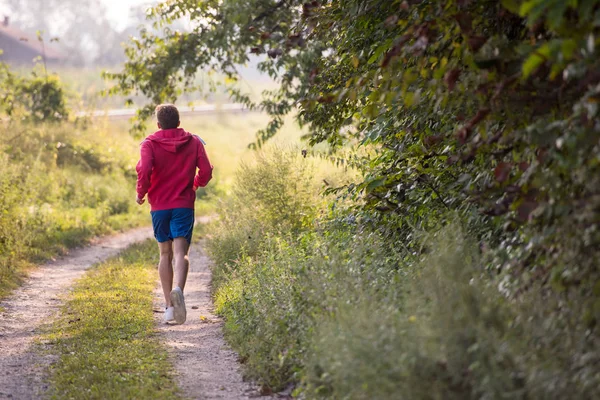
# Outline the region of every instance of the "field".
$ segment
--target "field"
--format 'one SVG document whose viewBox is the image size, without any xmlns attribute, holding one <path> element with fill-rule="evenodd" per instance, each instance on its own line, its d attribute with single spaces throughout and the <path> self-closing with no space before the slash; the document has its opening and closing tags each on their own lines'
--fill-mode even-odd
<svg viewBox="0 0 600 400">
<path fill-rule="evenodd" d="M 149 223 L 147 206 L 140 207 L 135 204 L 135 165 L 139 157 L 138 145 L 142 138 L 133 138 L 129 133 L 130 121 L 123 119 L 117 120 L 97 119 L 32 125 L 7 121 L 3 124 L 0 139 L 0 163 L 3 173 L 0 179 L 1 200 L 0 209 L 0 295 L 4 295 L 19 284 L 30 266 L 65 252 L 68 248 L 84 244 L 94 236 Z M 209 187 L 198 191 L 198 213 L 211 213 L 215 205 L 215 200 L 224 195 L 240 162 L 251 159 L 252 151 L 247 147 L 253 140 L 255 132 L 268 122 L 267 116 L 256 113 L 192 116 L 181 122 L 184 128 L 202 137 L 207 143 L 207 151 L 214 166 L 214 178 Z M 299 143 L 300 131 L 290 118 L 278 141 L 290 146 Z M 151 121 L 147 129 L 148 134 L 156 131 Z"/>
</svg>

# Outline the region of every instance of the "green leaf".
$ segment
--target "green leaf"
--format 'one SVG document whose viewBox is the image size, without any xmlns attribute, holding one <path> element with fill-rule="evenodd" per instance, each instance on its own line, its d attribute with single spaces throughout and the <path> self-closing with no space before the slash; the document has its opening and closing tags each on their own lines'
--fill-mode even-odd
<svg viewBox="0 0 600 400">
<path fill-rule="evenodd" d="M 523 64 L 522 69 L 523 78 L 527 78 L 542 64 L 547 61 L 550 54 L 550 47 L 548 43 L 546 43 L 534 52 L 527 58 Z"/>
<path fill-rule="evenodd" d="M 559 3 L 549 7 L 547 14 L 547 19 L 551 28 L 556 29 L 562 25 L 563 21 L 563 17 L 566 10 L 568 6 L 568 2 L 559 2 Z"/>
<path fill-rule="evenodd" d="M 515 0 L 502 0 L 501 2 L 502 6 L 511 12 L 517 14 L 519 13 L 519 9 L 520 9 L 518 2 Z"/>
<path fill-rule="evenodd" d="M 577 43 L 574 39 L 570 39 L 568 40 L 563 40 L 561 46 L 561 51 L 565 61 L 568 61 L 572 59 L 574 54 L 578 47 Z"/>
<path fill-rule="evenodd" d="M 372 192 L 375 188 L 380 187 L 384 185 L 386 180 L 385 178 L 378 178 L 380 179 L 375 179 L 369 182 L 366 187 L 366 192 Z"/>
<path fill-rule="evenodd" d="M 409 107 L 413 105 L 414 103 L 415 98 L 415 94 L 412 92 L 406 92 L 403 96 L 403 100 L 405 105 Z"/>
<path fill-rule="evenodd" d="M 368 64 L 372 64 L 378 60 L 384 52 L 388 50 L 392 41 L 388 40 L 379 46 L 377 48 L 373 54 L 369 59 L 367 62 Z"/>
</svg>

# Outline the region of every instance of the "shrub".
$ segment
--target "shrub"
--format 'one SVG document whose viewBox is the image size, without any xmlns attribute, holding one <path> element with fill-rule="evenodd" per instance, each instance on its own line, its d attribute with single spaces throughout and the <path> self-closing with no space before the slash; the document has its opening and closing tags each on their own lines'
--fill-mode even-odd
<svg viewBox="0 0 600 400">
<path fill-rule="evenodd" d="M 30 77 L 21 77 L 10 70 L 7 64 L 0 62 L 0 87 L 3 93 L 3 100 L 0 110 L 12 118 L 19 117 L 32 122 L 55 122 L 68 119 L 68 110 L 66 104 L 66 95 L 61 83 L 56 75 L 48 75 L 45 71 L 41 74 L 34 68 Z"/>
<path fill-rule="evenodd" d="M 305 374 L 306 355 L 314 339 L 315 330 L 341 309 L 359 307 L 371 296 L 378 296 L 386 292 L 393 295 L 392 301 L 400 300 L 401 292 L 392 293 L 386 290 L 391 285 L 395 286 L 407 271 L 391 268 L 388 264 L 399 258 L 393 249 L 385 248 L 384 243 L 378 235 L 352 236 L 346 231 L 335 231 L 330 229 L 321 233 L 307 231 L 297 236 L 284 239 L 268 235 L 259 246 L 259 250 L 253 257 L 241 256 L 234 268 L 223 271 L 223 265 L 214 266 L 220 277 L 214 289 L 217 311 L 225 317 L 227 337 L 246 362 L 248 374 L 274 389 L 280 389 L 290 382 L 300 381 Z"/>
<path fill-rule="evenodd" d="M 230 340 L 237 349 L 247 366 L 247 371 L 249 375 L 275 388 L 281 388 L 289 381 L 302 356 L 305 332 L 311 325 L 306 319 L 308 315 L 301 306 L 302 298 L 301 287 L 294 283 L 297 276 L 296 266 L 302 259 L 301 251 L 291 248 L 287 243 L 271 238 L 255 260 L 245 256 L 238 263 L 235 270 L 216 291 L 216 303 L 217 311 L 226 317 L 226 329 Z"/>
<path fill-rule="evenodd" d="M 92 236 L 141 223 L 142 209 L 134 205 L 134 180 L 130 173 L 137 147 L 134 140 L 120 137 L 115 133 L 108 134 L 97 127 L 82 128 L 76 124 L 65 122 L 58 124 L 32 123 L 9 120 L 1 127 L 0 152 L 0 263 L 0 296 L 16 285 L 23 275 L 23 266 L 31 262 L 39 262 L 62 252 L 67 248 L 83 244 Z M 66 163 L 61 155 L 62 147 L 74 149 L 86 148 L 86 152 L 73 151 L 73 156 Z M 92 164 L 93 159 L 101 164 Z"/>
<path fill-rule="evenodd" d="M 227 276 L 236 266 L 236 262 L 241 256 L 254 257 L 259 252 L 260 244 L 270 235 L 279 235 L 284 236 L 299 232 L 304 227 L 310 225 L 316 216 L 317 206 L 322 201 L 318 195 L 318 186 L 313 175 L 316 169 L 314 162 L 304 159 L 296 151 L 274 148 L 258 153 L 255 163 L 241 165 L 231 192 L 219 205 L 219 222 L 214 228 L 214 236 L 208 244 L 208 249 L 215 262 L 224 269 L 215 271 L 214 281 L 219 281 L 222 272 Z"/>
<path fill-rule="evenodd" d="M 548 315 L 557 304 L 547 304 L 540 300 L 539 292 L 532 291 L 515 303 L 503 296 L 483 268 L 477 246 L 465 238 L 461 229 L 454 225 L 428 237 L 428 241 L 436 244 L 402 284 L 388 287 L 383 293 L 376 291 L 368 292 L 357 301 L 348 301 L 357 297 L 356 293 L 339 297 L 337 311 L 324 318 L 317 324 L 307 359 L 304 392 L 308 398 L 383 399 L 497 399 L 501 398 L 534 399 L 593 398 L 600 379 L 595 363 L 597 357 L 583 331 L 553 327 Z M 397 302 L 398 291 L 405 301 Z M 577 321 L 575 315 L 569 323 Z"/>
<path fill-rule="evenodd" d="M 216 260 L 214 289 L 217 311 L 225 317 L 226 336 L 245 362 L 247 374 L 276 391 L 294 383 L 296 394 L 306 398 L 363 399 L 495 399 L 499 398 L 532 399 L 593 398 L 600 379 L 596 366 L 598 358 L 594 336 L 577 323 L 580 317 L 556 312 L 564 302 L 579 304 L 587 299 L 573 295 L 559 299 L 537 284 L 516 298 L 507 296 L 505 275 L 492 273 L 487 269 L 488 251 L 466 233 L 465 224 L 453 214 L 442 218 L 451 224 L 430 233 L 415 233 L 415 240 L 421 243 L 409 251 L 392 240 L 385 230 L 372 229 L 368 214 L 356 208 L 347 208 L 339 200 L 327 206 L 316 203 L 316 219 L 296 230 L 281 230 L 265 222 L 265 234 L 249 247 L 244 234 L 219 227 L 210 242 L 211 253 L 229 255 Z M 236 207 L 224 208 L 231 220 L 257 209 L 252 202 L 244 203 L 245 190 L 237 191 Z M 257 221 L 243 222 L 242 230 L 267 219 L 256 214 Z M 238 181 L 237 186 L 253 180 Z"/>
</svg>

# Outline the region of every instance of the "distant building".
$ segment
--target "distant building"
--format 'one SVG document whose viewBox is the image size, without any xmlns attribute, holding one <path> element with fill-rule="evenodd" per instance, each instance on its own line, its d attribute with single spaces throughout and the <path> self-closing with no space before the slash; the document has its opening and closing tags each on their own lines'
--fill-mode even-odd
<svg viewBox="0 0 600 400">
<path fill-rule="evenodd" d="M 0 48 L 3 52 L 0 55 L 0 62 L 6 62 L 11 64 L 20 65 L 32 64 L 36 57 L 43 57 L 45 53 L 46 62 L 50 64 L 55 64 L 62 63 L 66 57 L 46 41 L 42 44 L 35 35 L 28 34 L 14 27 L 9 26 L 10 22 L 9 18 L 5 16 L 3 21 L 0 25 Z"/>
</svg>

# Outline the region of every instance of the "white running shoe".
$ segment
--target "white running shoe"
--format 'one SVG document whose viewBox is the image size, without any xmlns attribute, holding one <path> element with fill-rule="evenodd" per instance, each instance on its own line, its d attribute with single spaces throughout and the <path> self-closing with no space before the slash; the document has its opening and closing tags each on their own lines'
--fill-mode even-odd
<svg viewBox="0 0 600 400">
<path fill-rule="evenodd" d="M 174 315 L 174 307 L 169 307 L 165 309 L 164 318 L 165 323 L 173 322 L 175 320 Z"/>
<path fill-rule="evenodd" d="M 173 305 L 174 309 L 174 319 L 177 324 L 183 324 L 186 319 L 186 310 L 183 292 L 179 287 L 175 287 L 170 294 L 171 301 Z"/>
</svg>

